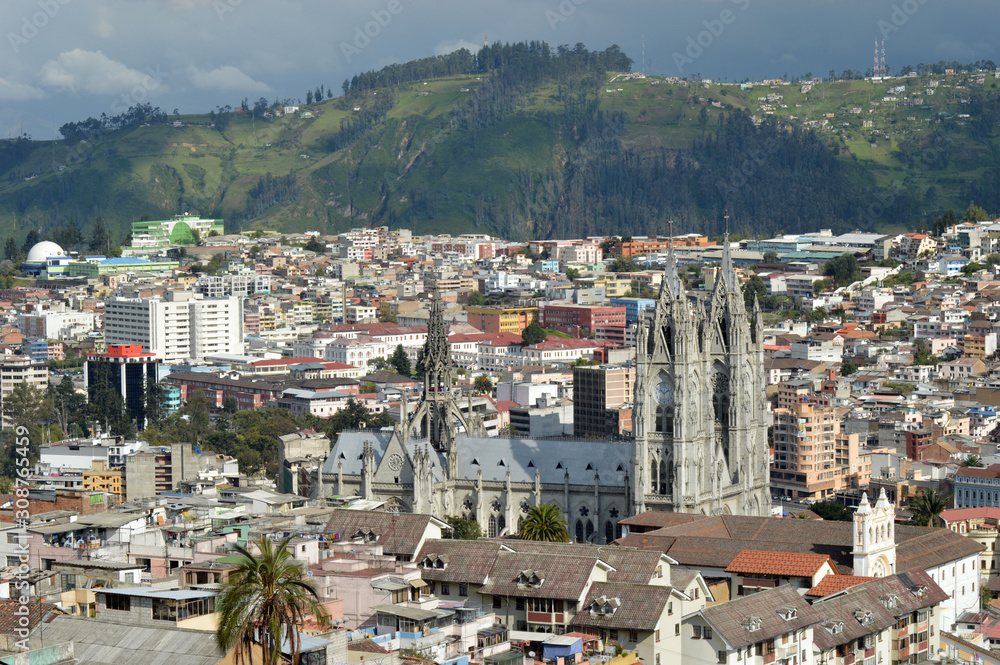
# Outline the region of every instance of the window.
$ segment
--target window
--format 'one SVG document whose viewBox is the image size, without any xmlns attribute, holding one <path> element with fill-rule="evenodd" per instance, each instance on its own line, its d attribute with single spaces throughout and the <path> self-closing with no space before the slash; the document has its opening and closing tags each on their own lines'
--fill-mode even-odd
<svg viewBox="0 0 1000 665">
<path fill-rule="evenodd" d="M 616 629 L 612 629 L 611 631 L 610 629 L 609 637 L 610 641 L 615 642 L 619 640 L 619 631 Z"/>
<path fill-rule="evenodd" d="M 702 627 L 698 625 L 694 625 L 696 626 L 693 626 L 693 638 L 696 639 L 700 639 L 702 636 Z"/>
<path fill-rule="evenodd" d="M 106 600 L 105 605 L 108 610 L 125 611 L 130 611 L 130 597 L 125 595 L 109 594 L 105 595 Z"/>
<path fill-rule="evenodd" d="M 501 598 L 498 596 L 493 596 L 492 603 L 493 608 L 495 609 L 499 609 L 502 607 L 501 602 Z"/>
<path fill-rule="evenodd" d="M 655 657 L 655 665 L 660 665 L 660 655 L 658 652 Z"/>
<path fill-rule="evenodd" d="M 442 595 L 450 595 L 450 587 L 449 583 L 445 582 L 441 582 L 441 591 Z"/>
<path fill-rule="evenodd" d="M 724 650 L 720 650 L 717 652 L 718 658 L 718 662 L 721 663 L 725 663 L 726 661 L 726 653 Z"/>
<path fill-rule="evenodd" d="M 658 628 L 655 632 L 655 641 L 658 642 L 660 641 L 660 631 Z"/>
<path fill-rule="evenodd" d="M 515 609 L 519 611 L 524 611 L 525 607 L 525 602 L 524 598 L 517 598 L 515 604 Z"/>
<path fill-rule="evenodd" d="M 712 632 L 711 628 L 707 627 L 704 627 L 702 631 L 702 635 L 704 639 L 711 639 L 712 637 Z"/>
<path fill-rule="evenodd" d="M 668 615 L 672 615 L 673 614 L 672 601 L 670 602 L 668 602 Z"/>
<path fill-rule="evenodd" d="M 465 583 L 459 583 L 458 594 L 460 596 L 468 596 L 468 585 Z"/>
<path fill-rule="evenodd" d="M 693 599 L 698 599 L 699 597 L 699 590 L 696 586 L 693 590 Z"/>
<path fill-rule="evenodd" d="M 638 643 L 638 631 L 635 629 L 629 629 L 629 641 L 633 643 Z M 657 637 L 659 632 L 657 631 Z"/>
<path fill-rule="evenodd" d="M 679 623 L 675 623 L 675 636 L 679 636 L 680 634 L 680 625 Z"/>
</svg>

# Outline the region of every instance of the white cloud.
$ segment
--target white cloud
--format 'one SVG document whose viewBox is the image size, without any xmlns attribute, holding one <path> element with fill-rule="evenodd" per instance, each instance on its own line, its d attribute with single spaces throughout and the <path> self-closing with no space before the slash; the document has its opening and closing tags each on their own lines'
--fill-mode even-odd
<svg viewBox="0 0 1000 665">
<path fill-rule="evenodd" d="M 14 81 L 9 81 L 0 77 L 0 100 L 18 102 L 44 98 L 44 92 L 39 88 L 26 84 Z"/>
<path fill-rule="evenodd" d="M 77 48 L 71 51 L 61 53 L 55 60 L 50 60 L 42 66 L 40 80 L 43 85 L 71 92 L 83 92 L 93 94 L 107 94 L 112 95 L 126 92 L 138 86 L 147 88 L 147 93 L 159 84 L 155 82 L 151 85 L 152 79 L 144 72 L 130 68 L 122 63 L 107 57 L 100 51 L 88 51 Z"/>
<path fill-rule="evenodd" d="M 462 39 L 439 42 L 433 49 L 434 55 L 444 55 L 463 48 L 467 49 L 474 54 L 481 48 L 481 45 Z"/>
<path fill-rule="evenodd" d="M 229 65 L 225 65 L 210 71 L 202 71 L 195 67 L 191 68 L 191 79 L 196 88 L 233 92 L 262 93 L 271 91 L 271 87 L 262 82 L 256 81 L 236 67 Z"/>
<path fill-rule="evenodd" d="M 96 34 L 103 39 L 108 39 L 114 34 L 115 30 L 110 17 L 110 10 L 106 7 L 100 7 L 99 16 L 96 21 L 95 30 Z"/>
</svg>

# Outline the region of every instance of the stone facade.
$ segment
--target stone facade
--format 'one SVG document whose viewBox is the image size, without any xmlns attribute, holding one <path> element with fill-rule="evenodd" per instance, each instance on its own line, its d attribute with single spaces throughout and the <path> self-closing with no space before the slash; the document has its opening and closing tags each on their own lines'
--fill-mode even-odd
<svg viewBox="0 0 1000 665">
<path fill-rule="evenodd" d="M 479 416 L 463 413 L 450 389 L 453 367 L 439 298 L 433 299 L 424 359 L 426 370 L 423 399 L 411 419 L 404 409 L 403 422 L 391 432 L 343 431 L 324 464 L 320 481 L 310 484 L 325 496 L 356 494 L 366 499 L 384 501 L 389 509 L 475 519 L 490 537 L 513 533 L 530 506 L 552 502 L 561 508 L 574 541 L 604 543 L 619 537 L 618 520 L 649 509 L 708 514 L 769 515 L 770 508 L 760 308 L 748 317 L 727 249 L 723 261 L 724 279 L 718 280 L 710 302 L 689 305 L 672 258 L 654 311 L 640 325 L 635 394 L 635 438 L 627 442 L 487 437 Z"/>
</svg>

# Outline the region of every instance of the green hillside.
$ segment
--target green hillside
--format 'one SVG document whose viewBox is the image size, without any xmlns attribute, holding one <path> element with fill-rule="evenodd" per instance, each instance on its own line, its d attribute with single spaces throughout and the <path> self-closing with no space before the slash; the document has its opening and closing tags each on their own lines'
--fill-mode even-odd
<svg viewBox="0 0 1000 665">
<path fill-rule="evenodd" d="M 1000 213 L 997 90 L 993 74 L 928 75 L 877 82 L 859 80 L 752 87 L 620 75 L 593 62 L 631 64 L 615 47 L 604 52 L 554 54 L 534 43 L 464 54 L 466 61 L 430 59 L 356 77 L 344 96 L 300 107 L 299 112 L 264 118 L 245 113 L 181 116 L 93 135 L 89 141 L 0 141 L 0 235 L 22 239 L 31 228 L 49 235 L 72 220 L 85 229 L 101 216 L 122 241 L 130 221 L 189 212 L 225 219 L 229 228 L 335 232 L 357 225 L 407 226 L 417 233 L 485 231 L 514 238 L 663 231 L 669 217 L 683 230 L 719 231 L 723 209 L 729 209 L 736 228 L 760 233 L 830 227 L 843 229 L 908 227 L 947 208 L 964 209 L 972 197 L 992 214 Z M 432 78 L 412 80 L 426 70 Z"/>
</svg>

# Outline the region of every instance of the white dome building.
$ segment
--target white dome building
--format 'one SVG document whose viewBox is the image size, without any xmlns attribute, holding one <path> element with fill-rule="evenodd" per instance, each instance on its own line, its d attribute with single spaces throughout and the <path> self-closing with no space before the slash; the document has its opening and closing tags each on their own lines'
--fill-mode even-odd
<svg viewBox="0 0 1000 665">
<path fill-rule="evenodd" d="M 66 252 L 56 243 L 49 241 L 41 241 L 33 246 L 29 251 L 26 260 L 27 263 L 38 264 L 44 264 L 49 258 L 66 256 Z"/>
<path fill-rule="evenodd" d="M 49 259 L 56 258 L 68 258 L 67 253 L 56 243 L 49 241 L 42 241 L 32 246 L 22 267 L 27 274 L 40 275 L 44 270 Z"/>
</svg>

